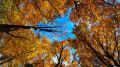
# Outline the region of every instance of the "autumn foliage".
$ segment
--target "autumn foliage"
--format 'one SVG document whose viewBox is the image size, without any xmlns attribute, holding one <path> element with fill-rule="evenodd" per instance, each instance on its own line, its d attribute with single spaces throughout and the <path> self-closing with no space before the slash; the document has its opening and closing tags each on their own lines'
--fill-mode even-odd
<svg viewBox="0 0 120 67">
<path fill-rule="evenodd" d="M 73 67 L 81 66 L 86 67 L 96 67 L 115 66 L 119 66 L 120 64 L 120 59 L 119 55 L 120 51 L 120 21 L 120 3 L 117 2 L 117 0 L 1 0 L 0 3 L 0 24 L 16 25 L 31 26 L 36 26 L 38 22 L 43 22 L 47 24 L 49 21 L 53 21 L 57 17 L 62 17 L 66 12 L 68 8 L 72 8 L 72 11 L 70 16 L 70 20 L 72 20 L 75 25 L 75 28 L 73 32 L 76 35 L 76 39 L 70 39 L 62 41 L 61 42 L 55 41 L 51 43 L 49 39 L 48 38 L 44 36 L 44 37 L 40 39 L 39 35 L 36 36 L 33 31 L 34 30 L 21 28 L 20 29 L 16 28 L 10 28 L 12 29 L 5 28 L 10 33 L 6 32 L 3 32 L 3 28 L 1 28 L 0 27 L 0 31 L 2 29 L 0 32 L 0 65 L 13 67 L 24 66 L 28 67 L 30 65 L 36 67 L 66 67 L 64 66 Z M 71 51 L 74 47 L 73 53 L 72 55 Z M 10 34 L 15 35 L 13 36 L 12 36 L 8 35 Z M 9 31 L 13 29 L 15 31 Z M 20 37 L 15 37 L 14 36 L 18 36 Z"/>
</svg>

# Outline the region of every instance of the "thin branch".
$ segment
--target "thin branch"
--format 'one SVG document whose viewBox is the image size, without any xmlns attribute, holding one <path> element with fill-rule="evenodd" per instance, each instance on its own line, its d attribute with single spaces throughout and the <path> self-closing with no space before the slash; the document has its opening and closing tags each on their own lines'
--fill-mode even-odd
<svg viewBox="0 0 120 67">
<path fill-rule="evenodd" d="M 63 61 L 62 57 L 62 53 L 64 49 L 65 47 L 67 47 L 62 45 L 62 47 L 60 51 L 59 56 L 57 59 L 58 59 L 58 63 L 54 66 L 57 67 L 60 65 L 60 67 L 61 67 L 61 65 Z"/>
<path fill-rule="evenodd" d="M 53 3 L 51 1 L 47 0 L 56 12 L 56 13 L 60 13 L 59 12 L 56 7 L 54 7 Z"/>
<path fill-rule="evenodd" d="M 105 57 L 100 54 L 102 53 L 100 53 L 92 47 L 88 41 L 86 41 L 87 44 L 95 54 L 99 59 L 100 61 L 106 65 L 110 65 L 108 63 L 109 61 L 108 60 L 104 58 Z"/>
<path fill-rule="evenodd" d="M 21 55 L 26 54 L 34 51 L 32 50 L 27 52 L 17 54 L 16 56 L 7 57 L 8 59 L 2 62 L 0 62 L 0 66 L 1 65 L 5 63 L 13 60 Z"/>
<path fill-rule="evenodd" d="M 13 37 L 18 38 L 24 38 L 26 37 L 14 36 L 12 33 L 11 35 L 8 31 L 7 35 L 8 34 Z"/>
<path fill-rule="evenodd" d="M 45 18 L 46 18 L 46 17 L 41 9 L 37 3 L 37 1 L 36 0 L 32 0 L 32 4 L 33 3 L 35 7 L 37 7 L 39 11 L 40 11 L 42 16 Z"/>
<path fill-rule="evenodd" d="M 104 59 L 104 55 L 103 55 L 92 47 L 91 43 L 90 43 L 87 41 L 85 36 L 83 34 L 84 39 L 80 40 L 84 42 L 82 43 L 86 43 L 88 47 L 92 48 L 91 49 L 94 53 L 99 59 L 103 64 L 108 65 L 109 65 L 109 61 L 105 58 Z"/>
<path fill-rule="evenodd" d="M 104 52 L 105 54 L 106 51 L 103 45 L 100 41 L 98 37 L 97 41 L 100 46 Z"/>
</svg>

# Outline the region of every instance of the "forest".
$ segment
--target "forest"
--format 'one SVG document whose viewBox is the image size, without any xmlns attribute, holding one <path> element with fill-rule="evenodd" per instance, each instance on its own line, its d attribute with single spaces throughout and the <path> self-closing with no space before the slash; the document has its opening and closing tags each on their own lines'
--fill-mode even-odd
<svg viewBox="0 0 120 67">
<path fill-rule="evenodd" d="M 0 0 L 0 67 L 119 67 L 120 65 L 120 0 Z"/>
</svg>

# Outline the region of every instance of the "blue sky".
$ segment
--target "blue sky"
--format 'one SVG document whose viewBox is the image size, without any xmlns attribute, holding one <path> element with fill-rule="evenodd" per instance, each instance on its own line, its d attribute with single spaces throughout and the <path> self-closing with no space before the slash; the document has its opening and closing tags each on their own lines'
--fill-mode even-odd
<svg viewBox="0 0 120 67">
<path fill-rule="evenodd" d="M 69 39 L 70 38 L 75 38 L 75 35 L 71 32 L 73 32 L 74 26 L 73 22 L 71 21 L 69 17 L 70 17 L 70 15 L 72 8 L 69 8 L 67 12 L 68 13 L 66 13 L 62 16 L 61 17 L 57 17 L 54 21 L 52 21 L 47 24 L 46 24 L 42 22 L 38 23 L 37 26 L 58 26 L 60 27 L 54 29 L 59 31 L 61 32 L 50 32 L 40 31 L 39 34 L 40 32 L 40 37 L 46 36 L 46 37 L 50 39 L 51 42 L 55 41 L 55 40 L 60 42 L 60 41 Z M 38 31 L 34 32 L 37 34 L 38 34 Z"/>
<path fill-rule="evenodd" d="M 77 38 L 74 36 L 76 35 L 72 33 L 74 28 L 74 23 L 70 20 L 70 16 L 72 9 L 73 8 L 68 8 L 67 13 L 65 13 L 62 17 L 58 17 L 53 21 L 50 22 L 46 24 L 42 22 L 38 23 L 37 26 L 58 26 L 60 27 L 53 29 L 56 30 L 61 31 L 59 32 L 53 32 L 39 31 L 38 30 L 34 31 L 36 35 L 39 34 L 40 34 L 40 38 L 44 37 L 45 35 L 48 39 L 49 37 L 49 39 L 51 42 L 56 41 L 60 42 L 61 41 L 66 40 L 70 38 L 74 38 L 72 39 Z M 72 53 L 73 55 L 75 53 L 75 49 L 73 48 L 67 47 L 70 51 L 70 56 L 71 54 L 70 58 L 71 56 L 71 62 L 73 59 Z M 57 62 L 56 59 L 56 57 L 53 58 L 55 62 Z M 78 57 L 77 59 L 79 59 Z"/>
<path fill-rule="evenodd" d="M 70 20 L 70 16 L 72 9 L 73 8 L 69 8 L 67 12 L 68 13 L 65 13 L 62 17 L 58 17 L 53 21 L 52 21 L 47 24 L 46 24 L 42 22 L 38 23 L 37 26 L 61 26 L 55 29 L 62 32 L 49 32 L 41 31 L 38 33 L 38 31 L 35 31 L 36 35 L 37 34 L 40 34 L 40 38 L 43 38 L 41 37 L 45 36 L 50 39 L 51 42 L 55 41 L 55 40 L 60 42 L 61 41 L 66 40 L 70 38 L 74 38 L 72 39 L 76 38 L 74 34 L 72 33 L 74 28 L 74 23 Z M 73 55 L 75 53 L 75 49 L 73 48 L 68 47 L 70 51 L 71 55 L 71 59 L 73 59 L 72 53 Z M 77 60 L 79 60 L 78 56 L 77 58 L 78 54 L 77 53 L 76 56 Z M 118 1 L 115 3 L 120 3 L 120 0 L 116 0 Z"/>
<path fill-rule="evenodd" d="M 116 0 L 117 5 L 119 2 L 120 4 L 120 0 Z M 111 2 L 113 0 L 104 0 L 107 1 Z"/>
<path fill-rule="evenodd" d="M 120 0 L 115 0 L 119 3 L 120 3 Z"/>
<path fill-rule="evenodd" d="M 69 8 L 67 12 L 68 13 L 65 13 L 62 17 L 58 17 L 53 21 L 52 21 L 47 24 L 46 24 L 42 22 L 41 22 L 36 25 L 41 26 L 59 26 L 61 27 L 55 29 L 62 32 L 50 32 L 40 31 L 39 34 L 40 32 L 40 37 L 41 39 L 44 35 L 45 36 L 50 39 L 51 42 L 56 41 L 54 40 L 61 42 L 59 41 L 70 39 L 68 38 L 73 38 L 74 40 L 75 36 L 72 32 L 73 32 L 74 26 L 73 22 L 70 20 L 70 16 L 72 9 L 73 8 Z M 120 3 L 120 0 L 116 0 L 116 3 Z M 39 31 L 35 31 L 36 34 L 38 34 L 38 32 Z M 45 23 L 47 21 L 46 19 Z M 107 0 L 110 1 L 112 0 Z"/>
</svg>

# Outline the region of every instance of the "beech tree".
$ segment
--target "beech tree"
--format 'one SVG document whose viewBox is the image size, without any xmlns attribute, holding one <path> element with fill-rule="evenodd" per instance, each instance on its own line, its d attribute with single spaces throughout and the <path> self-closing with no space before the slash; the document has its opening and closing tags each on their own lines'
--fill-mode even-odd
<svg viewBox="0 0 120 67">
<path fill-rule="evenodd" d="M 36 50 L 40 45 L 42 48 L 41 44 L 38 44 L 39 41 L 40 43 L 39 34 L 38 37 L 34 35 L 34 33 L 30 29 L 32 28 L 36 30 L 37 29 L 44 31 L 50 32 L 54 32 L 56 31 L 51 28 L 55 28 L 58 26 L 54 27 L 49 27 L 49 30 L 48 27 L 35 27 L 38 22 L 42 21 L 46 23 L 49 21 L 51 21 L 58 16 L 62 16 L 66 11 L 68 9 L 66 8 L 70 6 L 68 2 L 65 0 L 60 1 L 56 0 L 52 1 L 53 0 L 1 0 L 0 3 L 0 44 L 1 46 L 0 53 L 2 56 L 0 57 L 1 59 L 0 64 L 11 64 L 9 63 L 10 61 L 13 65 L 23 64 L 28 62 L 36 57 Z M 44 49 L 41 51 L 42 52 L 44 52 Z M 37 51 L 39 53 L 41 52 L 39 51 Z M 46 47 L 42 47 L 44 48 Z M 15 64 L 14 63 L 15 61 Z"/>
<path fill-rule="evenodd" d="M 119 54 L 118 56 L 120 42 L 120 38 L 118 34 L 119 33 L 120 23 L 120 18 L 119 20 L 120 15 L 119 12 L 120 12 L 119 8 L 120 5 L 116 3 L 116 0 L 110 0 L 112 1 L 106 0 L 86 0 L 82 1 L 80 0 L 76 0 L 75 3 L 75 9 L 73 9 L 73 12 L 71 16 L 71 20 L 75 21 L 77 24 L 74 32 L 76 36 L 76 39 L 74 40 L 70 40 L 73 45 L 77 50 L 78 53 L 81 60 L 78 62 L 83 66 L 118 66 L 120 65 Z"/>
<path fill-rule="evenodd" d="M 116 2 L 118 1 L 116 0 L 0 0 L 0 56 L 0 64 L 6 65 L 14 67 L 18 66 L 20 64 L 27 66 L 32 65 L 30 66 L 46 67 L 50 66 L 51 67 L 59 67 L 66 66 L 63 64 L 67 61 L 69 66 L 77 66 L 79 65 L 87 67 L 92 66 L 119 66 L 120 64 L 119 54 L 120 48 L 120 39 L 119 35 L 120 21 L 120 4 Z M 48 23 L 49 21 L 53 21 L 56 17 L 63 16 L 67 10 L 69 6 L 72 10 L 70 18 L 74 23 L 76 26 L 74 30 L 74 34 L 76 35 L 76 39 L 65 40 L 61 42 L 56 42 L 50 43 L 49 38 L 48 40 L 46 36 L 41 39 L 40 40 L 39 35 L 35 36 L 31 28 L 35 30 L 40 30 L 50 32 L 58 32 L 58 30 L 52 29 L 60 26 L 53 26 L 49 27 L 43 26 L 36 27 L 37 23 L 40 22 Z M 79 59 L 75 59 L 78 58 L 74 56 L 73 59 L 74 60 L 71 64 L 70 55 L 70 51 L 67 49 L 68 47 L 75 48 L 76 51 L 75 54 L 78 54 Z M 51 58 L 56 57 L 58 62 L 59 63 L 55 63 L 53 59 Z"/>
</svg>

